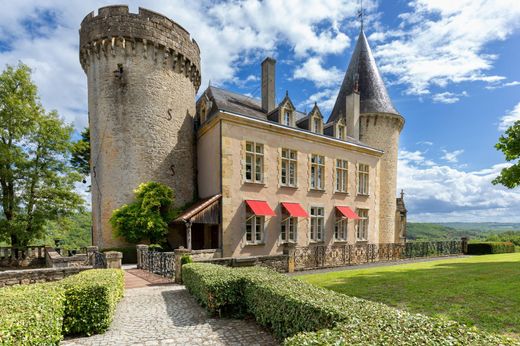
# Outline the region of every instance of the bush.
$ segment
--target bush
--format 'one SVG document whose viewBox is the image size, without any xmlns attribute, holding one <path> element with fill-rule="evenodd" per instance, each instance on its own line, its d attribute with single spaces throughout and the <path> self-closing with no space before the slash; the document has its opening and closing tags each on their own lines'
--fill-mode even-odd
<svg viewBox="0 0 520 346">
<path fill-rule="evenodd" d="M 382 304 L 344 295 L 308 284 L 300 280 L 263 268 L 247 268 L 235 269 L 200 263 L 184 265 L 183 271 L 186 287 L 212 312 L 225 308 L 228 312 L 234 309 L 252 314 L 258 323 L 271 329 L 278 338 L 295 336 L 284 341 L 288 345 L 416 345 L 420 344 L 439 345 L 454 345 L 469 344 L 473 345 L 516 344 L 512 340 L 485 333 L 458 323 L 406 312 Z"/>
<path fill-rule="evenodd" d="M 123 253 L 122 264 L 136 264 L 137 262 L 137 250 L 135 246 L 131 247 L 113 248 L 111 248 L 103 249 L 103 252 L 112 251 L 117 251 Z"/>
<path fill-rule="evenodd" d="M 193 261 L 191 256 L 186 254 L 181 257 L 181 266 L 182 266 L 186 264 L 193 263 Z"/>
<path fill-rule="evenodd" d="M 65 288 L 65 295 L 66 299 L 65 308 L 65 313 L 63 321 L 63 331 L 66 335 L 70 334 L 91 335 L 97 333 L 101 333 L 107 330 L 113 318 L 117 302 L 122 298 L 124 287 L 124 274 L 122 270 L 114 269 L 96 269 L 84 271 L 74 276 L 67 277 L 59 283 Z"/>
<path fill-rule="evenodd" d="M 53 283 L 45 284 L 18 285 L 0 289 L 0 344 L 5 345 L 41 345 L 58 344 L 62 337 L 62 325 L 65 301 L 64 289 L 59 284 Z"/>
<path fill-rule="evenodd" d="M 509 242 L 480 242 L 476 243 L 468 243 L 468 254 L 473 255 L 494 254 L 507 253 L 511 253 L 515 252 L 515 247 L 513 243 Z"/>
</svg>

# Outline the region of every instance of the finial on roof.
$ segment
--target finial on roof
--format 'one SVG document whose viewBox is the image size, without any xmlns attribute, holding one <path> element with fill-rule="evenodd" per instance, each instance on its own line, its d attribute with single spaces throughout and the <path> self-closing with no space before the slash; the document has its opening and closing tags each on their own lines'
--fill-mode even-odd
<svg viewBox="0 0 520 346">
<path fill-rule="evenodd" d="M 288 90 L 286 90 L 285 98 L 286 97 L 288 97 Z"/>
<path fill-rule="evenodd" d="M 317 107 L 317 102 L 315 100 L 314 106 Z"/>
<path fill-rule="evenodd" d="M 363 0 L 360 0 L 360 9 L 358 11 L 358 17 L 360 20 L 360 30 L 363 31 L 364 23 L 364 13 L 363 4 Z"/>
<path fill-rule="evenodd" d="M 211 80 L 209 80 L 208 83 L 208 87 L 212 86 L 211 85 Z"/>
<path fill-rule="evenodd" d="M 400 194 L 401 196 L 401 200 L 405 199 L 404 198 L 404 190 L 402 189 Z"/>
</svg>

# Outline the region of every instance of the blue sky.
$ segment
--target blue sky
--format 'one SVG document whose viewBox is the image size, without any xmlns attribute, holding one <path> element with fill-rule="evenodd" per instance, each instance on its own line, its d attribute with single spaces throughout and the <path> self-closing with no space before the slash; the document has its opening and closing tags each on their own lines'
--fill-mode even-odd
<svg viewBox="0 0 520 346">
<path fill-rule="evenodd" d="M 507 163 L 493 147 L 505 127 L 520 117 L 520 2 L 513 0 L 395 0 L 365 1 L 365 31 L 395 106 L 407 120 L 401 136 L 398 187 L 405 190 L 410 219 L 417 221 L 520 221 L 520 191 L 493 186 L 490 182 Z M 203 82 L 200 92 L 210 83 L 255 97 L 259 96 L 260 61 L 269 54 L 277 59 L 277 95 L 280 100 L 287 90 L 299 110 L 310 110 L 313 103 L 317 101 L 325 115 L 330 112 L 359 32 L 359 22 L 356 17 L 359 4 L 357 0 L 301 1 L 289 0 L 283 2 L 271 0 L 217 1 L 129 1 L 132 13 L 140 6 L 165 14 L 189 30 L 201 47 Z M 0 65 L 15 64 L 20 60 L 33 68 L 33 75 L 45 107 L 56 110 L 79 130 L 87 124 L 86 79 L 78 61 L 78 31 L 81 20 L 89 12 L 113 3 L 106 1 L 27 0 L 3 3 L 0 19 Z"/>
</svg>

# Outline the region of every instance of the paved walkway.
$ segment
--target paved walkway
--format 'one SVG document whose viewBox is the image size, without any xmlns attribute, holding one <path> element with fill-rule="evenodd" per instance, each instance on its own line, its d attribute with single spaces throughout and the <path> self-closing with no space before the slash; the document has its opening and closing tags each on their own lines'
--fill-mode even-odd
<svg viewBox="0 0 520 346">
<path fill-rule="evenodd" d="M 317 269 L 298 271 L 291 273 L 286 274 L 288 275 L 295 276 L 309 274 L 317 274 L 331 272 L 363 269 L 377 267 L 383 267 L 400 265 L 412 263 L 428 262 L 440 260 L 445 260 L 461 258 L 472 257 L 467 255 L 456 255 L 452 256 L 445 256 L 437 257 L 419 258 L 407 259 L 394 261 L 382 262 L 377 262 L 355 265 L 339 267 L 333 267 L 329 268 Z"/>
<path fill-rule="evenodd" d="M 110 328 L 106 333 L 89 337 L 64 340 L 61 345 L 71 346 L 82 345 L 96 346 L 115 345 L 269 345 L 277 345 L 272 335 L 261 329 L 254 321 L 229 319 L 209 318 L 204 309 L 199 306 L 183 286 L 164 282 L 164 279 L 135 269 L 125 270 L 125 283 L 127 288 L 123 299 L 118 305 L 114 320 Z"/>
</svg>

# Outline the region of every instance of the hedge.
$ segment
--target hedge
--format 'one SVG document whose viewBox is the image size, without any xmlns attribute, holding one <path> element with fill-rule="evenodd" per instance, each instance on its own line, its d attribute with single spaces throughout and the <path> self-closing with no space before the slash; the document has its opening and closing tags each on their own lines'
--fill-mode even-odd
<svg viewBox="0 0 520 346">
<path fill-rule="evenodd" d="M 73 276 L 68 277 L 61 281 L 61 285 L 65 288 L 66 303 L 65 304 L 65 313 L 63 323 L 63 332 L 67 335 L 71 334 L 90 335 L 103 332 L 107 330 L 113 318 L 117 302 L 122 298 L 124 287 L 124 274 L 122 270 L 112 269 L 95 269 L 85 271 Z"/>
<path fill-rule="evenodd" d="M 509 242 L 480 242 L 476 243 L 468 243 L 468 254 L 475 255 L 491 254 L 510 253 L 515 253 L 515 247 L 513 243 Z"/>
<path fill-rule="evenodd" d="M 64 311 L 65 299 L 64 289 L 59 285 L 54 283 L 44 284 L 18 285 L 4 288 L 0 288 L 0 345 L 41 345 L 58 344 L 62 337 L 62 324 Z"/>
<path fill-rule="evenodd" d="M 286 345 L 395 345 L 415 345 L 419 344 L 440 345 L 459 345 L 463 344 L 482 345 L 514 345 L 515 341 L 483 332 L 456 322 L 432 318 L 399 310 L 383 304 L 344 295 L 308 284 L 300 280 L 263 268 L 243 268 L 235 269 L 208 264 L 199 263 L 183 265 L 183 280 L 188 275 L 188 281 L 184 280 L 185 285 L 210 312 L 221 311 L 233 311 L 233 307 L 251 314 L 260 325 L 270 328 L 279 339 L 290 337 L 285 340 Z"/>
</svg>

